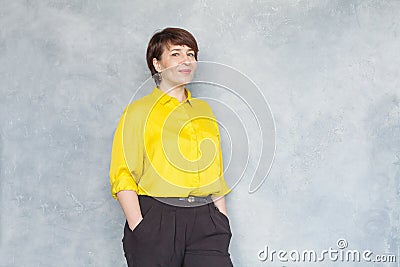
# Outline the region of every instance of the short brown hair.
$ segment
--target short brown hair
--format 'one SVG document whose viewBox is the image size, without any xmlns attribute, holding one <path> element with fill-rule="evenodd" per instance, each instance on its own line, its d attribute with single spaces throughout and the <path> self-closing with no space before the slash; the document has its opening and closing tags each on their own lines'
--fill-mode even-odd
<svg viewBox="0 0 400 267">
<path fill-rule="evenodd" d="M 197 42 L 192 34 L 186 30 L 179 28 L 175 28 L 169 27 L 155 33 L 150 40 L 147 48 L 146 57 L 148 67 L 153 75 L 157 72 L 153 64 L 153 58 L 156 58 L 157 60 L 161 60 L 161 56 L 164 51 L 164 47 L 168 47 L 171 45 L 185 45 L 191 48 L 195 53 L 195 58 L 197 61 L 198 47 Z"/>
</svg>

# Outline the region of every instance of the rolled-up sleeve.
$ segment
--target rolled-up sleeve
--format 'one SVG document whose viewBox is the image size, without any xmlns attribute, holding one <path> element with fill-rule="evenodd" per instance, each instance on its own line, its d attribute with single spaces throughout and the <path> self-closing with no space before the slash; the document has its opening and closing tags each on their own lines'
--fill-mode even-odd
<svg viewBox="0 0 400 267">
<path fill-rule="evenodd" d="M 139 124 L 133 115 L 134 111 L 128 106 L 124 111 L 121 117 L 114 135 L 111 158 L 110 169 L 110 173 L 111 193 L 114 198 L 117 199 L 117 192 L 125 190 L 130 190 L 138 192 L 138 188 L 137 184 L 143 171 L 143 141 L 142 134 L 143 128 L 138 125 Z"/>
</svg>

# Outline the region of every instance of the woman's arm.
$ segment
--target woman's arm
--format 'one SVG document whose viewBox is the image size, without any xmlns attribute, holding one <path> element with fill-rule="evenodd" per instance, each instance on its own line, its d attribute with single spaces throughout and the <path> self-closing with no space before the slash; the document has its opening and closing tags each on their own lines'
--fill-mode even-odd
<svg viewBox="0 0 400 267">
<path fill-rule="evenodd" d="M 143 218 L 141 212 L 138 197 L 136 191 L 126 190 L 117 193 L 118 200 L 122 208 L 128 223 L 130 229 L 133 230 L 140 222 Z"/>
<path fill-rule="evenodd" d="M 219 211 L 223 213 L 223 214 L 227 216 L 226 206 L 225 197 L 223 196 L 221 197 L 214 197 L 212 198 L 216 207 L 217 207 Z"/>
</svg>

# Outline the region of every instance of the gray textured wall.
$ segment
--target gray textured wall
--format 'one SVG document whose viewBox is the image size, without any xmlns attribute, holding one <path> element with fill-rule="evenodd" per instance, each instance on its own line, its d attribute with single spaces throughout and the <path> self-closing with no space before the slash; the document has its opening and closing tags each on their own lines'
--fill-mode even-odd
<svg viewBox="0 0 400 267">
<path fill-rule="evenodd" d="M 307 263 L 260 262 L 256 253 L 267 245 L 272 249 L 292 250 L 337 248 L 336 240 L 346 238 L 349 249 L 369 249 L 376 254 L 398 254 L 400 243 L 400 72 L 400 1 L 369 0 L 286 0 L 221 2 L 217 1 L 118 1 L 106 0 L 36 1 L 0 0 L 0 190 L 0 266 L 125 266 L 121 244 L 123 216 L 118 204 L 109 194 L 108 170 L 112 137 L 119 116 L 135 90 L 149 77 L 144 58 L 147 42 L 154 30 L 168 26 L 179 26 L 189 29 L 199 40 L 201 59 L 225 63 L 245 73 L 259 86 L 269 102 L 275 118 L 277 147 L 275 160 L 268 178 L 259 190 L 251 195 L 247 192 L 249 180 L 243 180 L 227 198 L 233 233 L 231 252 L 235 266 L 307 266 Z M 353 263 L 324 261 L 315 266 L 399 266 L 395 264 Z"/>
</svg>

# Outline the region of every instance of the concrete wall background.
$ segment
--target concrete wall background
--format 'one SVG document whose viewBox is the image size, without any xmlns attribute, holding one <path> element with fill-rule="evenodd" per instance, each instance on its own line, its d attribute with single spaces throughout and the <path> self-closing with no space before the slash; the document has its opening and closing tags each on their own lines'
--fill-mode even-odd
<svg viewBox="0 0 400 267">
<path fill-rule="evenodd" d="M 399 87 L 400 37 L 400 1 L 323 0 L 319 1 L 289 0 L 215 2 L 202 0 L 189 1 L 38 1 L 0 0 L 0 158 L 0 266 L 125 266 L 121 244 L 124 219 L 118 204 L 109 194 L 108 170 L 112 137 L 119 116 L 136 88 L 149 77 L 144 58 L 147 43 L 154 30 L 169 26 L 188 28 L 199 41 L 201 59 L 219 62 L 232 66 L 246 74 L 259 86 L 269 102 L 275 118 L 277 143 L 276 158 L 267 180 L 255 194 L 248 194 L 248 179 L 241 182 L 227 200 L 233 235 L 231 253 L 235 266 L 309 266 L 305 263 L 259 262 L 256 252 L 268 245 L 270 249 L 292 250 L 337 248 L 336 240 L 346 238 L 349 249 L 370 250 L 377 254 L 398 254 L 400 243 L 400 93 Z M 317 266 L 337 266 L 341 263 L 325 261 Z M 342 263 L 347 266 L 363 266 L 367 264 Z M 376 264 L 367 266 L 398 266 L 394 264 Z"/>
</svg>

